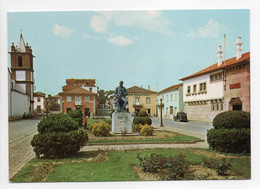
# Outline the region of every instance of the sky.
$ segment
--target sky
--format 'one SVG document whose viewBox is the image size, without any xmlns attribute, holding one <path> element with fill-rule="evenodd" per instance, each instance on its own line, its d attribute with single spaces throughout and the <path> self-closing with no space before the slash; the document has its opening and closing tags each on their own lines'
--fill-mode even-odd
<svg viewBox="0 0 260 189">
<path fill-rule="evenodd" d="M 25 42 L 32 47 L 34 57 L 34 74 L 36 90 L 55 95 L 62 91 L 62 86 L 66 84 L 65 80 L 70 78 L 83 79 L 96 79 L 96 84 L 100 89 L 114 90 L 118 85 L 122 79 L 126 88 L 137 86 L 147 88 L 149 84 L 152 91 L 160 91 L 172 85 L 181 83 L 180 79 L 199 71 L 217 62 L 217 49 L 220 44 L 224 48 L 224 34 L 226 34 L 226 59 L 234 57 L 236 52 L 236 37 L 242 37 L 242 53 L 250 51 L 250 25 L 249 10 L 245 9 L 229 10 L 166 10 L 144 11 L 103 11 L 43 12 L 16 12 L 8 13 L 8 51 L 10 51 L 12 42 L 18 45 L 21 29 Z M 10 65 L 10 54 L 9 56 L 9 67 Z"/>
</svg>

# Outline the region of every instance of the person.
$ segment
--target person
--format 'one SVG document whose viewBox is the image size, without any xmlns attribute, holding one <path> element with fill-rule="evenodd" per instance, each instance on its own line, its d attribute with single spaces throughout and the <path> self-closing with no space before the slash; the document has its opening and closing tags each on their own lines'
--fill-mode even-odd
<svg viewBox="0 0 260 189">
<path fill-rule="evenodd" d="M 123 87 L 123 81 L 121 81 L 120 80 L 119 85 L 116 89 L 114 94 L 115 102 L 116 112 L 126 112 L 126 105 L 128 104 L 128 100 L 126 99 L 126 95 L 128 95 L 127 91 L 125 87 Z M 122 102 L 123 104 L 123 105 L 121 104 Z"/>
<path fill-rule="evenodd" d="M 87 116 L 85 114 L 84 123 L 84 128 L 86 131 L 87 127 Z"/>
</svg>

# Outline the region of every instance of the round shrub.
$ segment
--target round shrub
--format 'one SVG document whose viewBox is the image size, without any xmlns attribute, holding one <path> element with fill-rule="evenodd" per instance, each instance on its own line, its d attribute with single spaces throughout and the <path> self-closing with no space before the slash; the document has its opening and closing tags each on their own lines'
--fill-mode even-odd
<svg viewBox="0 0 260 189">
<path fill-rule="evenodd" d="M 41 134 L 48 132 L 66 132 L 73 131 L 78 129 L 78 126 L 76 122 L 70 117 L 64 114 L 50 114 L 49 116 L 44 118 L 38 123 L 37 128 L 38 132 Z"/>
<path fill-rule="evenodd" d="M 143 126 L 142 127 L 140 133 L 142 136 L 152 136 L 153 134 L 153 128 L 150 126 L 146 124 Z"/>
<path fill-rule="evenodd" d="M 111 126 L 107 123 L 104 121 L 100 121 L 102 122 L 92 124 L 91 129 L 91 131 L 94 135 L 99 137 L 100 136 L 110 136 L 110 134 Z"/>
<path fill-rule="evenodd" d="M 250 114 L 249 112 L 239 111 L 228 111 L 218 114 L 213 120 L 213 127 L 216 129 L 229 129 L 238 128 L 236 129 L 245 128 L 250 128 Z"/>
<path fill-rule="evenodd" d="M 148 117 L 148 113 L 145 111 L 141 111 L 139 112 L 138 112 L 137 116 L 140 117 Z"/>
<path fill-rule="evenodd" d="M 222 152 L 235 153 L 250 153 L 250 129 L 209 129 L 207 133 L 207 141 L 210 147 L 215 150 L 218 151 Z"/>
<path fill-rule="evenodd" d="M 74 111 L 70 111 L 66 114 L 75 120 L 78 124 L 79 127 L 82 127 L 83 121 L 83 113 L 81 111 L 75 110 Z"/>
<path fill-rule="evenodd" d="M 133 122 L 135 125 L 140 124 L 145 125 L 146 124 L 151 125 L 152 123 L 152 121 L 150 117 L 134 117 Z"/>
<path fill-rule="evenodd" d="M 144 126 L 141 124 L 137 124 L 136 126 L 135 124 L 132 130 L 134 132 L 140 132 L 142 127 Z"/>
<path fill-rule="evenodd" d="M 87 133 L 81 130 L 76 130 L 78 131 L 62 132 L 47 132 L 42 134 L 38 134 L 34 136 L 31 142 L 33 149 L 36 154 L 37 158 L 41 157 L 50 158 L 59 158 L 68 157 L 73 155 L 79 151 L 81 147 L 85 145 L 88 140 L 88 136 Z"/>
</svg>

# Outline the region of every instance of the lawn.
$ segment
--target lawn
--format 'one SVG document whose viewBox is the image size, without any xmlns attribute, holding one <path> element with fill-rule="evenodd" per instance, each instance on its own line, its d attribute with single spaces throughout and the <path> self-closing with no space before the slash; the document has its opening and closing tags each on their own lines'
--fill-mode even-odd
<svg viewBox="0 0 260 189">
<path fill-rule="evenodd" d="M 213 153 L 216 157 L 219 153 L 209 152 L 204 150 L 194 149 L 154 149 L 152 150 L 148 150 L 142 151 L 138 150 L 134 151 L 112 151 L 106 152 L 102 151 L 90 152 L 80 152 L 75 156 L 70 158 L 50 160 L 46 159 L 38 159 L 34 158 L 29 162 L 12 178 L 11 182 L 79 182 L 102 181 L 138 181 L 142 180 L 134 168 L 139 166 L 139 161 L 136 157 L 138 153 L 143 157 L 150 154 L 161 154 L 167 156 L 171 155 L 173 156 L 181 153 L 185 155 L 187 160 L 193 165 L 200 165 L 203 159 Z M 232 169 L 233 175 L 232 179 L 250 179 L 250 156 L 245 157 L 235 156 L 224 156 L 225 158 L 232 159 Z M 232 178 L 226 177 L 223 179 L 230 179 Z"/>
</svg>

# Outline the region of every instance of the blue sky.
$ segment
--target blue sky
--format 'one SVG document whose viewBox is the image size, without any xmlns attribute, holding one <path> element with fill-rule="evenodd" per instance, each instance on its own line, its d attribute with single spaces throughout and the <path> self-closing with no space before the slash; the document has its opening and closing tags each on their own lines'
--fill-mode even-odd
<svg viewBox="0 0 260 189">
<path fill-rule="evenodd" d="M 67 78 L 83 78 L 96 79 L 100 89 L 113 90 L 117 87 L 120 80 L 124 81 L 125 87 L 142 86 L 146 89 L 149 84 L 152 90 L 159 91 L 172 85 L 180 83 L 179 79 L 194 73 L 217 62 L 217 47 L 224 44 L 224 33 L 227 37 L 226 41 L 227 47 L 226 58 L 232 58 L 236 52 L 235 42 L 237 37 L 242 37 L 243 47 L 242 53 L 250 51 L 249 10 L 175 10 L 157 11 L 114 11 L 96 12 L 92 11 L 76 12 L 20 12 L 8 14 L 8 48 L 10 52 L 11 42 L 18 44 L 21 28 L 25 42 L 32 46 L 34 57 L 34 71 L 36 90 L 54 95 L 61 92 Z"/>
</svg>

